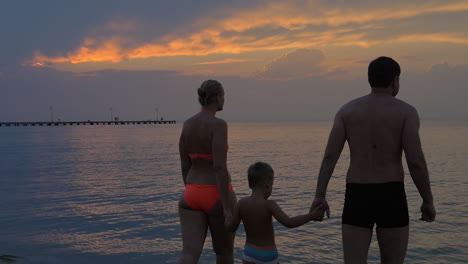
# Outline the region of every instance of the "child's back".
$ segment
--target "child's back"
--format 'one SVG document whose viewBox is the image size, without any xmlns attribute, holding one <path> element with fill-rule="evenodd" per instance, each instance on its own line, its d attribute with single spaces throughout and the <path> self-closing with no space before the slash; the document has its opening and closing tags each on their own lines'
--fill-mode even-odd
<svg viewBox="0 0 468 264">
<path fill-rule="evenodd" d="M 246 234 L 246 243 L 253 244 L 259 246 L 275 246 L 274 231 L 272 220 L 272 214 L 269 205 L 270 201 L 266 199 L 256 199 L 256 197 L 250 196 L 242 199 L 238 202 L 239 214 L 244 226 Z"/>
</svg>

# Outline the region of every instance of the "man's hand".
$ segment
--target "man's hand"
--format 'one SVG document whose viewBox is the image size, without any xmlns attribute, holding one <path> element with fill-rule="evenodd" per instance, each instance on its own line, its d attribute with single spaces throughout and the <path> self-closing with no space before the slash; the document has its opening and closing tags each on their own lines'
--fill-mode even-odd
<svg viewBox="0 0 468 264">
<path fill-rule="evenodd" d="M 322 214 L 320 221 L 323 219 L 325 212 L 328 218 L 330 218 L 330 211 L 329 206 L 325 198 L 320 198 L 316 197 L 313 202 L 312 204 L 309 212 L 311 212 L 315 209 L 317 209 L 319 208 Z"/>
<path fill-rule="evenodd" d="M 421 216 L 420 220 L 428 222 L 433 222 L 435 219 L 436 213 L 435 208 L 433 204 L 433 202 L 423 202 L 420 209 L 421 209 Z"/>
</svg>

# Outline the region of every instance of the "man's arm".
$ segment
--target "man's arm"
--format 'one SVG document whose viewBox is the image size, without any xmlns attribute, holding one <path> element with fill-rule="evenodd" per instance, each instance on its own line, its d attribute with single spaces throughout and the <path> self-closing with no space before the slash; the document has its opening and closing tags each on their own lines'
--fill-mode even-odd
<svg viewBox="0 0 468 264">
<path fill-rule="evenodd" d="M 433 204 L 433 199 L 427 166 L 422 149 L 419 134 L 419 130 L 420 124 L 418 114 L 415 108 L 411 108 L 404 124 L 402 136 L 402 146 L 404 151 L 411 176 L 423 200 L 423 204 L 421 207 L 422 215 L 421 220 L 428 221 L 434 221 L 435 217 L 435 210 Z"/>
<path fill-rule="evenodd" d="M 342 115 L 342 108 L 336 114 L 333 126 L 329 136 L 328 142 L 322 162 L 317 183 L 315 199 L 312 205 L 311 210 L 321 205 L 326 212 L 329 218 L 329 208 L 327 203 L 325 199 L 327 187 L 330 179 L 332 175 L 336 164 L 341 154 L 344 144 L 346 140 L 346 134 L 345 127 Z"/>
<path fill-rule="evenodd" d="M 186 178 L 191 166 L 191 160 L 188 154 L 185 150 L 184 143 L 184 138 L 183 136 L 184 130 L 183 128 L 179 141 L 179 151 L 181 163 L 181 167 L 183 180 L 184 184 L 186 184 Z"/>
</svg>

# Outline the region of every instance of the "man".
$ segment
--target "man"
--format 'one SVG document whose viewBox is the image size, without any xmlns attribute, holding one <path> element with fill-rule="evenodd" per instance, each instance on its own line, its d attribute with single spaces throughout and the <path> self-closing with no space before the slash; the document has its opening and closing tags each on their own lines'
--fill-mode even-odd
<svg viewBox="0 0 468 264">
<path fill-rule="evenodd" d="M 435 220 L 435 212 L 429 178 L 419 136 L 419 118 L 415 107 L 395 98 L 399 90 L 400 65 L 389 57 L 380 57 L 369 63 L 368 78 L 372 90 L 370 94 L 353 100 L 346 104 L 337 112 L 322 162 L 317 184 L 316 195 L 311 210 L 322 204 L 329 218 L 329 208 L 325 198 L 327 186 L 346 140 L 349 144 L 351 159 L 346 178 L 346 187 L 345 204 L 342 217 L 343 250 L 345 263 L 367 263 L 368 251 L 375 223 L 382 263 L 403 263 L 408 245 L 408 211 L 404 186 L 404 172 L 402 164 L 402 152 L 404 151 L 411 176 L 423 200 L 421 207 L 422 216 L 420 220 L 430 222 Z"/>
</svg>

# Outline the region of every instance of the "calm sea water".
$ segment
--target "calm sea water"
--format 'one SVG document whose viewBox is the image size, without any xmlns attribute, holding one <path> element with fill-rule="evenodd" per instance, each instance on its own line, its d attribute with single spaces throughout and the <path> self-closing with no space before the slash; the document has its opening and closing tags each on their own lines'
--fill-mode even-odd
<svg viewBox="0 0 468 264">
<path fill-rule="evenodd" d="M 181 237 L 176 204 L 183 190 L 177 147 L 181 124 L 171 125 L 42 127 L 0 127 L 0 255 L 8 254 L 19 256 L 18 263 L 176 263 L 181 247 Z M 425 223 L 418 220 L 421 200 L 410 177 L 406 176 L 406 187 L 410 212 L 410 238 L 406 263 L 465 263 L 468 252 L 468 209 L 466 196 L 468 185 L 468 121 L 448 122 L 422 121 L 421 135 L 431 178 L 437 213 L 437 222 Z M 331 122 L 231 122 L 229 126 L 229 143 L 228 166 L 233 179 L 233 186 L 239 198 L 250 194 L 246 178 L 247 166 L 254 162 L 265 161 L 273 165 L 276 177 L 272 199 L 276 199 L 289 215 L 306 213 L 312 199 L 321 159 L 331 125 Z M 337 166 L 327 194 L 333 217 L 321 223 L 312 222 L 296 229 L 288 229 L 275 223 L 280 259 L 283 263 L 342 263 L 340 223 L 344 197 L 344 177 L 349 160 L 349 153 L 346 147 Z M 210 240 L 208 236 L 200 263 L 215 263 Z M 245 236 L 242 225 L 236 236 L 236 263 L 240 263 L 241 250 Z M 369 254 L 370 263 L 378 263 L 380 258 L 375 236 Z"/>
</svg>

